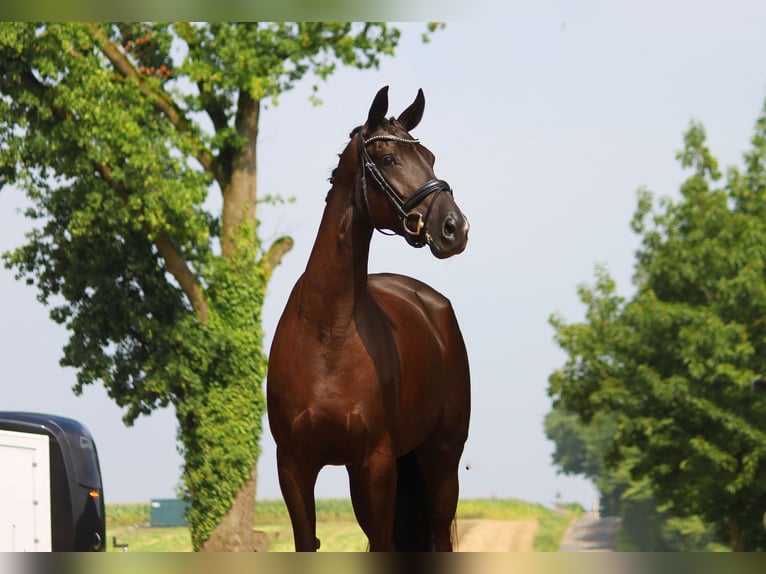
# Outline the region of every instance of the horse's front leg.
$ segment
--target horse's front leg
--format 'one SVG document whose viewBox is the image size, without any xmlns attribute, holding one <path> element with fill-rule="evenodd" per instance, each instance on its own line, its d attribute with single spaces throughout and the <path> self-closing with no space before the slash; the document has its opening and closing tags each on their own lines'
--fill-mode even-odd
<svg viewBox="0 0 766 574">
<path fill-rule="evenodd" d="M 347 466 L 350 482 L 350 491 L 357 518 L 370 543 L 370 551 L 394 551 L 393 530 L 396 501 L 396 460 L 390 450 L 376 450 L 361 464 Z"/>
<path fill-rule="evenodd" d="M 290 516 L 294 537 L 295 551 L 300 552 L 315 552 L 319 546 L 319 542 L 316 536 L 316 513 L 314 489 L 317 476 L 317 472 L 299 463 L 299 458 L 283 449 L 278 447 L 277 454 L 278 475 L 281 490 Z"/>
</svg>

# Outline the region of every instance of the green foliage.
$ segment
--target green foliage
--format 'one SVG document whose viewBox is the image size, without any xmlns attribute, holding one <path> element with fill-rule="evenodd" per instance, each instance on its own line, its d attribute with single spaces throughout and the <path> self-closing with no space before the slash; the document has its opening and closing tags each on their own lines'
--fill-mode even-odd
<svg viewBox="0 0 766 574">
<path fill-rule="evenodd" d="M 553 454 L 553 462 L 560 467 L 565 474 L 580 475 L 597 482 L 604 477 L 603 457 L 611 445 L 615 430 L 614 417 L 610 415 L 597 414 L 589 425 L 583 424 L 577 415 L 556 408 L 546 416 L 544 426 L 547 437 L 554 442 L 556 448 Z M 604 493 L 603 488 L 598 489 Z"/>
<path fill-rule="evenodd" d="M 578 505 L 562 505 L 556 512 L 541 505 L 527 502 L 516 499 L 461 499 L 458 503 L 456 515 L 459 527 L 461 520 L 481 519 L 498 520 L 535 520 L 538 524 L 538 528 L 533 544 L 534 551 L 543 552 L 556 551 L 568 526 L 573 519 L 580 517 L 583 513 L 583 509 Z"/>
<path fill-rule="evenodd" d="M 108 531 L 115 527 L 132 527 L 145 526 L 150 524 L 150 503 L 106 503 L 106 526 Z"/>
<path fill-rule="evenodd" d="M 715 544 L 712 530 L 697 517 L 677 518 L 658 505 L 649 480 L 645 478 L 633 479 L 631 471 L 637 459 L 637 451 L 627 449 L 618 464 L 607 465 L 606 460 L 614 444 L 614 439 L 617 429 L 617 416 L 613 413 L 597 413 L 588 424 L 583 423 L 578 415 L 555 408 L 546 416 L 545 425 L 546 434 L 555 444 L 554 461 L 565 474 L 580 475 L 593 480 L 600 494 L 600 512 L 602 516 L 621 516 L 622 522 L 618 537 L 618 549 L 625 551 L 659 552 L 664 551 L 697 551 L 720 550 L 723 546 Z"/>
<path fill-rule="evenodd" d="M 467 499 L 459 501 L 456 516 L 463 519 L 490 519 L 503 520 L 512 518 L 520 520 L 532 519 L 547 511 L 542 505 L 531 503 L 516 499 L 493 499 Z"/>
<path fill-rule="evenodd" d="M 253 383 L 264 380 L 267 360 L 262 351 L 261 311 L 266 287 L 266 276 L 256 257 L 254 230 L 243 226 L 234 251 L 227 259 L 218 259 L 208 280 L 207 295 L 211 303 L 208 322 L 202 323 L 193 319 L 179 323 L 179 330 L 169 332 L 175 341 L 159 365 L 151 365 L 151 373 L 159 373 L 163 380 L 174 381 L 179 435 L 185 462 L 184 473 L 185 496 L 191 503 L 187 516 L 191 529 L 194 548 L 200 548 L 232 505 L 241 486 L 248 478 L 259 453 L 259 440 L 261 433 L 261 415 L 266 407 L 261 385 Z"/>
<path fill-rule="evenodd" d="M 694 122 L 685 136 L 685 148 L 677 157 L 692 173 L 682 185 L 679 199 L 655 201 L 650 193 L 641 189 L 632 228 L 642 237 L 635 273 L 636 293 L 630 300 L 617 296 L 615 283 L 602 268 L 597 270 L 595 285 L 580 287 L 580 299 L 586 307 L 585 322 L 569 324 L 556 315 L 551 319 L 557 342 L 568 355 L 565 365 L 551 375 L 549 390 L 556 410 L 576 414 L 583 423 L 592 423 L 602 417 L 613 422 L 613 440 L 603 455 L 611 470 L 621 466 L 631 490 L 646 480 L 647 496 L 638 497 L 645 502 L 655 498 L 670 516 L 701 519 L 734 550 L 766 550 L 766 539 L 762 519 L 766 504 L 766 400 L 751 393 L 751 382 L 766 366 L 766 258 L 766 220 L 763 212 L 766 201 L 766 113 L 758 122 L 752 150 L 746 155 L 745 173 L 730 168 L 725 185 L 713 187 L 721 177 L 716 161 L 705 144 L 704 128 Z M 707 528 L 668 520 L 662 526 L 694 536 Z M 584 464 L 578 464 L 559 456 L 575 472 L 593 472 Z"/>
<path fill-rule="evenodd" d="M 533 543 L 533 551 L 538 552 L 556 552 L 560 546 L 563 536 L 573 520 L 580 518 L 583 514 L 583 509 L 578 506 L 565 506 L 561 508 L 566 512 L 560 512 L 548 511 L 539 515 L 537 519 L 538 523 L 538 528 Z"/>
<path fill-rule="evenodd" d="M 537 552 L 551 552 L 556 551 L 569 523 L 583 514 L 583 509 L 578 505 L 563 505 L 556 510 L 514 499 L 464 499 L 459 501 L 457 514 L 458 540 L 459 545 L 461 526 L 467 521 L 474 519 L 515 520 L 534 520 L 538 522 L 538 528 L 533 544 L 533 550 Z M 149 504 L 119 504 L 107 504 L 107 537 L 117 536 L 118 542 L 129 543 L 131 552 L 177 551 L 188 551 L 192 549 L 189 536 L 189 529 L 185 527 L 163 528 L 145 528 L 150 522 Z M 321 541 L 321 551 L 334 552 L 362 552 L 367 548 L 367 539 L 357 524 L 350 499 L 317 499 L 317 534 Z M 283 499 L 269 499 L 257 501 L 255 516 L 255 529 L 266 533 L 269 539 L 269 552 L 292 552 L 294 547 L 288 512 Z"/>
<path fill-rule="evenodd" d="M 316 514 L 318 522 L 354 522 L 356 520 L 351 500 L 346 498 L 316 499 Z M 256 507 L 256 523 L 261 522 L 276 522 L 289 519 L 287 507 L 282 499 L 258 500 Z"/>
<path fill-rule="evenodd" d="M 25 191 L 32 205 L 25 215 L 37 223 L 26 244 L 4 255 L 6 265 L 38 290 L 40 302 L 51 306 L 51 317 L 71 332 L 60 363 L 77 369 L 76 393 L 98 382 L 124 411 L 126 425 L 158 408 L 173 405 L 177 412 L 180 447 L 184 457 L 184 491 L 192 503 L 189 514 L 194 548 L 199 549 L 228 511 L 256 462 L 264 403 L 261 385 L 266 371 L 259 316 L 269 275 L 292 242 L 282 239 L 261 247 L 257 235 L 254 153 L 261 100 L 276 104 L 279 95 L 306 77 L 326 81 L 339 64 L 363 69 L 377 66 L 382 56 L 393 55 L 401 32 L 385 23 L 46 23 L 0 23 L 0 188 L 11 185 Z M 220 215 L 204 209 L 208 193 L 222 193 L 224 205 Z"/>
</svg>

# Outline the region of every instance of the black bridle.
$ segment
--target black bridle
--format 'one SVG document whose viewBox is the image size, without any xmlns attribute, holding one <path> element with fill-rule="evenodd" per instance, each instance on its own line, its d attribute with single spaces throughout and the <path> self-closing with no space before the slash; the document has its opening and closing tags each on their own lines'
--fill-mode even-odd
<svg viewBox="0 0 766 574">
<path fill-rule="evenodd" d="M 375 228 L 382 232 L 374 223 L 369 205 L 366 176 L 369 175 L 397 212 L 402 223 L 406 239 L 413 247 L 422 247 L 431 241 L 427 231 L 423 232 L 432 208 L 441 192 L 446 191 L 452 194 L 452 189 L 446 181 L 439 179 L 431 179 L 418 188 L 410 197 L 405 200 L 390 186 L 366 150 L 367 145 L 375 141 L 393 141 L 401 143 L 414 144 L 420 143 L 418 139 L 408 139 L 390 135 L 378 135 L 365 139 L 363 132 L 359 128 L 358 135 L 358 147 L 361 166 L 361 189 L 368 218 Z M 424 216 L 414 209 L 432 194 L 434 195 Z"/>
</svg>

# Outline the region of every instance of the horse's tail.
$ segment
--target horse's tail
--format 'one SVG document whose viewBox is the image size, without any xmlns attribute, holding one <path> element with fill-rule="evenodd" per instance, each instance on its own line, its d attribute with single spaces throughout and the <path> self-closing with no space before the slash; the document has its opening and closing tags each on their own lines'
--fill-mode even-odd
<svg viewBox="0 0 766 574">
<path fill-rule="evenodd" d="M 393 538 L 397 551 L 405 551 L 416 552 L 429 550 L 430 542 L 430 532 L 428 516 L 427 499 L 424 481 L 415 452 L 411 451 L 397 459 L 397 490 Z"/>
</svg>

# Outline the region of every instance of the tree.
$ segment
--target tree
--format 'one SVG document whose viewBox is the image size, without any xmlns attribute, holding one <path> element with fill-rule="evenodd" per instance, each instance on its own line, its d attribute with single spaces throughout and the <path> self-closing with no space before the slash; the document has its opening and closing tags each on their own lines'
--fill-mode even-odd
<svg viewBox="0 0 766 574">
<path fill-rule="evenodd" d="M 640 190 L 632 229 L 641 236 L 634 280 L 637 292 L 628 300 L 617 295 L 615 283 L 604 269 L 599 269 L 594 287 L 582 286 L 579 295 L 586 308 L 585 322 L 569 324 L 556 315 L 552 319 L 558 345 L 569 355 L 564 366 L 551 375 L 549 391 L 557 408 L 575 413 L 586 424 L 598 416 L 613 415 L 617 429 L 605 459 L 614 467 L 629 457 L 632 480 L 648 479 L 654 498 L 676 517 L 698 516 L 712 526 L 718 538 L 735 550 L 766 550 L 763 515 L 766 510 L 766 401 L 751 392 L 751 382 L 766 366 L 766 108 L 757 125 L 751 151 L 746 154 L 744 172 L 731 167 L 724 185 L 716 161 L 705 144 L 704 128 L 694 122 L 685 135 L 685 148 L 677 155 L 683 167 L 691 169 L 676 201 L 667 198 L 657 202 L 647 190 Z"/>
<path fill-rule="evenodd" d="M 257 236 L 257 142 L 260 108 L 310 74 L 326 80 L 340 64 L 364 69 L 378 66 L 381 55 L 393 55 L 401 32 L 383 23 L 172 23 L 4 23 L 0 29 L 0 185 L 24 189 L 33 205 L 25 214 L 39 223 L 24 246 L 4 255 L 7 266 L 38 288 L 40 301 L 52 306 L 51 317 L 71 332 L 60 363 L 77 369 L 76 393 L 99 381 L 124 412 L 127 425 L 157 408 L 173 405 L 177 412 L 179 442 L 184 458 L 183 480 L 190 505 L 188 516 L 194 549 L 252 549 L 255 472 L 264 403 L 261 386 L 266 370 L 260 323 L 261 306 L 270 274 L 293 243 L 286 237 L 264 247 Z M 220 214 L 209 213 L 202 205 L 209 193 L 220 193 L 224 203 Z"/>
<path fill-rule="evenodd" d="M 619 550 L 650 552 L 685 551 L 714 551 L 720 549 L 710 528 L 697 516 L 679 518 L 673 516 L 655 500 L 650 482 L 646 477 L 635 479 L 630 475 L 638 454 L 634 448 L 620 459 L 618 464 L 607 465 L 606 457 L 612 446 L 617 427 L 616 414 L 609 412 L 596 414 L 588 424 L 584 424 L 576 414 L 555 407 L 545 418 L 545 430 L 547 437 L 555 443 L 553 461 L 566 475 L 580 475 L 593 481 L 600 494 L 600 515 L 605 516 L 621 516 L 622 522 L 618 537 Z"/>
</svg>

